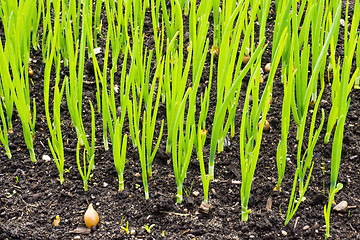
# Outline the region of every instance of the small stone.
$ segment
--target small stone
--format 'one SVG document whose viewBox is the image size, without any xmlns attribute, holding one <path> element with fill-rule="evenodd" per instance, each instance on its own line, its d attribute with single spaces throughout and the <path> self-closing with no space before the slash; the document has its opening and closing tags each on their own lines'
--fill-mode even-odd
<svg viewBox="0 0 360 240">
<path fill-rule="evenodd" d="M 42 158 L 43 161 L 50 161 L 51 159 L 52 158 L 48 155 L 43 155 Z"/>
<path fill-rule="evenodd" d="M 287 232 L 283 230 L 281 232 L 283 236 L 286 236 L 287 234 Z"/>
<path fill-rule="evenodd" d="M 206 203 L 203 201 L 200 206 L 199 209 L 200 212 L 208 214 L 210 211 L 212 207 L 210 204 Z"/>
<path fill-rule="evenodd" d="M 324 100 L 321 100 L 320 103 L 323 104 L 328 104 L 328 101 Z"/>
<path fill-rule="evenodd" d="M 117 93 L 119 92 L 119 86 L 115 84 L 113 88 L 114 88 L 114 92 Z M 121 111 L 121 106 L 120 109 Z"/>
<path fill-rule="evenodd" d="M 353 160 L 357 158 L 359 156 L 357 155 L 353 155 L 355 156 L 350 156 L 350 160 Z"/>
<path fill-rule="evenodd" d="M 78 236 L 76 236 L 73 238 L 74 240 L 78 239 L 82 239 L 81 238 L 78 234 Z"/>
<path fill-rule="evenodd" d="M 266 207 L 266 211 L 270 212 L 272 207 L 272 199 L 270 196 L 267 200 Z"/>
<path fill-rule="evenodd" d="M 193 194 L 193 196 L 198 197 L 200 193 L 198 192 L 200 191 L 194 191 Z"/>
<path fill-rule="evenodd" d="M 73 230 L 68 232 L 68 233 L 83 234 L 89 234 L 91 233 L 91 229 L 84 227 L 77 227 L 77 228 Z M 79 238 L 80 240 L 80 235 Z"/>
<path fill-rule="evenodd" d="M 117 107 L 116 111 L 118 115 L 119 114 L 120 116 L 121 112 L 121 106 Z"/>
<path fill-rule="evenodd" d="M 308 230 L 309 228 L 310 230 L 310 226 L 309 225 L 305 225 L 303 228 L 304 231 Z"/>
<path fill-rule="evenodd" d="M 241 181 L 237 180 L 232 180 L 232 184 L 236 185 L 240 185 L 241 183 Z"/>
<path fill-rule="evenodd" d="M 108 185 L 108 183 L 104 182 L 103 183 L 103 187 L 107 187 Z"/>
<path fill-rule="evenodd" d="M 345 20 L 344 19 L 340 19 L 340 25 L 344 27 L 345 27 Z"/>
<path fill-rule="evenodd" d="M 130 229 L 130 234 L 133 235 L 137 234 L 136 233 L 136 230 L 133 228 Z"/>
<path fill-rule="evenodd" d="M 211 192 L 214 194 L 216 194 L 215 188 L 214 190 L 212 187 Z"/>
<path fill-rule="evenodd" d="M 339 212 L 346 212 L 348 206 L 348 202 L 346 201 L 342 201 L 334 207 L 333 210 Z"/>
<path fill-rule="evenodd" d="M 271 67 L 271 63 L 267 63 L 264 68 L 265 72 L 270 72 Z"/>
<path fill-rule="evenodd" d="M 136 173 L 133 175 L 137 178 L 140 178 L 141 176 L 141 174 L 140 173 Z"/>
<path fill-rule="evenodd" d="M 95 55 L 99 54 L 101 52 L 101 48 L 99 46 L 98 48 L 94 48 L 93 51 Z"/>
</svg>

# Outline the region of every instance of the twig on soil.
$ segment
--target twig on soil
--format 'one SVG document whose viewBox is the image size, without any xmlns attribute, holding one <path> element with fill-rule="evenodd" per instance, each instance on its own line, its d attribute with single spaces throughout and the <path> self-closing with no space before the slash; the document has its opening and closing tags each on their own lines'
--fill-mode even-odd
<svg viewBox="0 0 360 240">
<path fill-rule="evenodd" d="M 171 215 L 186 216 L 190 216 L 190 214 L 185 214 L 173 212 L 162 211 L 158 211 L 161 213 L 165 213 Z"/>
</svg>

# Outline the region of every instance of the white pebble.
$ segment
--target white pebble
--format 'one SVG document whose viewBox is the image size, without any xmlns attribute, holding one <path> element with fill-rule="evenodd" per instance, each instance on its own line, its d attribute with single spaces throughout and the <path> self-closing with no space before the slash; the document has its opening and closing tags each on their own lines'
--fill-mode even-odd
<svg viewBox="0 0 360 240">
<path fill-rule="evenodd" d="M 193 196 L 197 197 L 197 195 L 198 197 L 200 193 L 199 192 L 199 191 L 194 191 L 193 194 Z"/>
<path fill-rule="evenodd" d="M 339 212 L 345 212 L 348 206 L 348 202 L 346 201 L 342 201 L 334 207 L 333 210 Z"/>
<path fill-rule="evenodd" d="M 51 159 L 52 158 L 48 155 L 43 155 L 42 158 L 43 161 L 50 161 Z"/>
</svg>

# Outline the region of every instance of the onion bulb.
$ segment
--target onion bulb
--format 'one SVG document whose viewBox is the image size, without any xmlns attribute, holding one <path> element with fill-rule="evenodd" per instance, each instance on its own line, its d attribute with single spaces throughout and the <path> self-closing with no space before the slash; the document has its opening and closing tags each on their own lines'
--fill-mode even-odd
<svg viewBox="0 0 360 240">
<path fill-rule="evenodd" d="M 29 66 L 28 69 L 28 75 L 31 79 L 33 77 L 34 73 L 34 72 Z"/>
<path fill-rule="evenodd" d="M 88 207 L 87 211 L 85 212 L 84 219 L 85 223 L 87 228 L 92 228 L 92 227 L 97 225 L 99 221 L 99 216 L 97 212 L 94 209 L 91 203 Z"/>
<path fill-rule="evenodd" d="M 210 53 L 214 55 L 216 57 L 220 56 L 219 55 L 219 47 L 217 46 L 213 46 L 210 51 Z"/>
<path fill-rule="evenodd" d="M 246 55 L 246 53 L 243 57 L 242 62 L 243 64 L 247 64 L 248 63 L 250 59 L 250 55 Z"/>
<path fill-rule="evenodd" d="M 270 124 L 268 120 L 265 120 L 264 126 L 263 129 L 264 132 L 268 132 L 270 129 Z M 258 128 L 260 128 L 261 124 L 261 120 L 258 124 Z"/>
<path fill-rule="evenodd" d="M 264 69 L 266 72 L 270 72 L 271 67 L 271 63 L 267 63 L 264 68 Z"/>
</svg>

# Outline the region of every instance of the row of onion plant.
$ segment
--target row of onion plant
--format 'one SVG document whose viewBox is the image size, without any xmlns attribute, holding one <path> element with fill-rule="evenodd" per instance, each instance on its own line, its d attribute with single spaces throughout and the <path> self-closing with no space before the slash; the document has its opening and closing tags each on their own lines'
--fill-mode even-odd
<svg viewBox="0 0 360 240">
<path fill-rule="evenodd" d="M 329 219 L 332 200 L 342 186 L 337 180 L 340 165 L 342 140 L 345 120 L 350 103 L 349 92 L 359 85 L 359 70 L 351 71 L 354 54 L 357 68 L 360 64 L 360 45 L 357 32 L 360 17 L 355 14 L 348 34 L 348 8 L 345 14 L 344 60 L 342 66 L 335 56 L 339 31 L 341 11 L 341 1 L 322 0 L 318 1 L 275 0 L 276 13 L 270 69 L 262 92 L 260 93 L 262 56 L 266 48 L 265 31 L 271 1 L 250 0 L 232 1 L 201 1 L 171 0 L 168 5 L 165 0 L 96 1 L 94 5 L 88 0 L 76 5 L 76 0 L 40 1 L 37 6 L 35 1 L 25 0 L 17 4 L 2 2 L 0 15 L 5 31 L 5 47 L 1 43 L 0 50 L 1 75 L 1 120 L 0 139 L 9 158 L 8 135 L 12 128 L 11 122 L 14 104 L 22 122 L 24 138 L 32 161 L 36 161 L 32 140 L 35 135 L 36 109 L 29 92 L 29 62 L 31 41 L 34 49 L 39 48 L 37 30 L 42 18 L 43 33 L 41 44 L 43 59 L 45 63 L 44 88 L 45 113 L 50 134 L 48 141 L 49 147 L 59 172 L 60 183 L 64 183 L 64 170 L 65 158 L 61 127 L 60 108 L 64 93 L 71 119 L 77 135 L 76 162 L 86 192 L 95 162 L 95 112 L 93 104 L 89 101 L 91 112 L 90 130 L 85 128 L 82 115 L 83 101 L 83 84 L 85 61 L 91 58 L 94 68 L 96 87 L 96 107 L 102 118 L 104 150 L 108 150 L 111 144 L 120 192 L 125 188 L 124 174 L 128 141 L 136 148 L 139 154 L 145 198 L 149 198 L 148 180 L 153 176 L 152 165 L 162 139 L 163 131 L 167 131 L 166 152 L 171 153 L 176 186 L 177 203 L 182 203 L 184 183 L 194 147 L 199 163 L 205 203 L 209 201 L 209 184 L 214 177 L 216 153 L 223 151 L 228 134 L 232 138 L 237 130 L 235 121 L 243 80 L 250 74 L 241 116 L 240 133 L 241 198 L 242 220 L 247 222 L 249 213 L 248 204 L 261 144 L 262 136 L 267 114 L 270 110 L 274 78 L 281 60 L 281 78 L 284 88 L 281 131 L 281 138 L 277 150 L 278 181 L 274 189 L 279 191 L 285 172 L 291 111 L 297 127 L 297 164 L 285 224 L 294 216 L 305 195 L 314 165 L 312 158 L 325 120 L 325 112 L 321 109 L 321 122 L 315 131 L 316 121 L 322 95 L 325 88 L 325 69 L 328 60 L 328 72 L 332 72 L 332 106 L 329 117 L 325 139 L 327 144 L 335 125 L 331 163 L 331 181 L 328 204 L 324 208 L 325 221 L 327 226 L 326 237 L 329 237 Z M 214 67 L 216 71 L 216 103 L 210 138 L 210 153 L 206 172 L 203 150 L 208 133 L 207 119 Z M 150 9 L 155 46 L 152 51 L 144 47 L 144 24 L 146 11 Z M 199 87 L 208 54 L 211 58 L 209 80 L 199 99 Z M 98 38 L 104 38 L 106 32 L 106 43 L 102 68 L 98 62 Z M 184 28 L 184 15 L 189 18 L 189 43 L 186 48 Z M 208 36 L 211 12 L 213 16 L 214 33 L 211 48 Z M 104 3 L 108 29 L 102 29 L 101 10 Z M 161 100 L 166 105 L 166 116 L 157 116 Z M 69 75 L 61 79 L 61 65 L 69 67 Z M 314 106 L 309 127 L 307 123 L 310 105 Z M 122 64 L 120 78 L 115 77 L 120 62 Z M 308 133 L 307 151 L 303 151 L 303 143 Z M 129 132 L 125 134 L 124 127 L 126 120 L 129 125 Z M 360 7 L 357 1 L 353 12 L 359 11 Z M 159 135 L 155 136 L 155 127 L 160 127 Z M 257 22 L 260 26 L 258 34 L 254 29 Z M 22 24 L 22 16 L 26 16 L 26 24 Z M 308 64 L 311 54 L 312 60 L 310 69 Z M 217 56 L 218 64 L 214 66 L 214 60 Z M 50 94 L 51 84 L 55 92 Z M 307 41 L 311 33 L 311 44 Z"/>
</svg>

